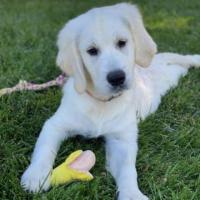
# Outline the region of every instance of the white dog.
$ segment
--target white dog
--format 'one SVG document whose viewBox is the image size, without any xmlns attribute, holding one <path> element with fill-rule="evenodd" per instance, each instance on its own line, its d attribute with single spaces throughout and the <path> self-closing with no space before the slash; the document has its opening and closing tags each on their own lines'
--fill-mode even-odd
<svg viewBox="0 0 200 200">
<path fill-rule="evenodd" d="M 119 193 L 118 199 L 123 200 L 144 200 L 149 199 L 139 191 L 137 180 L 137 174 L 135 166 L 137 152 L 138 124 L 139 119 L 143 119 L 148 115 L 156 111 L 160 103 L 162 95 L 166 93 L 168 89 L 177 85 L 179 78 L 187 73 L 188 69 L 192 66 L 196 67 L 200 66 L 200 55 L 186 55 L 186 56 L 170 53 L 166 53 L 156 54 L 156 45 L 145 29 L 138 9 L 133 5 L 122 3 L 112 6 L 93 9 L 82 15 L 68 22 L 61 31 L 58 37 L 58 46 L 59 50 L 57 58 L 57 63 L 63 71 L 67 73 L 70 77 L 63 89 L 64 93 L 61 103 L 56 113 L 49 119 L 45 123 L 37 142 L 30 165 L 23 175 L 21 181 L 22 186 L 27 190 L 34 192 L 49 189 L 49 173 L 52 169 L 55 157 L 61 142 L 71 136 L 77 134 L 92 137 L 104 136 L 106 140 L 107 163 L 107 167 L 115 179 Z"/>
</svg>

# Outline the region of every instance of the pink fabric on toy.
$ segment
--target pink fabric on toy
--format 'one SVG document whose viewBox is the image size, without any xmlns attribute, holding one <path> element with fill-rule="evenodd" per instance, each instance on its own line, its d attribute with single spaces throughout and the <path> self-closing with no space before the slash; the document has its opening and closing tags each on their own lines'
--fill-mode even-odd
<svg viewBox="0 0 200 200">
<path fill-rule="evenodd" d="M 75 161 L 74 161 L 69 165 L 71 168 L 81 171 L 89 171 L 95 164 L 96 160 L 95 155 L 92 151 L 88 150 L 83 152 L 82 153 Z"/>
</svg>

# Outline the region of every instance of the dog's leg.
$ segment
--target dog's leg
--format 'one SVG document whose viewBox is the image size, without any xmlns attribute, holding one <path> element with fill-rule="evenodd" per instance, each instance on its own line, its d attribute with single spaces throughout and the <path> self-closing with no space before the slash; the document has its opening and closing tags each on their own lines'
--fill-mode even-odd
<svg viewBox="0 0 200 200">
<path fill-rule="evenodd" d="M 125 140 L 113 138 L 106 138 L 106 143 L 107 163 L 107 167 L 115 179 L 116 183 L 118 187 L 119 197 L 118 195 L 118 200 L 148 200 L 148 198 L 139 191 L 137 180 L 137 174 L 135 166 L 137 150 L 137 139 L 134 137 L 129 137 L 131 138 Z"/>
<path fill-rule="evenodd" d="M 25 190 L 27 190 L 33 192 L 38 192 L 42 190 L 46 190 L 50 187 L 49 175 L 52 169 L 54 161 L 56 155 L 61 142 L 61 141 L 65 139 L 66 135 L 66 129 L 65 124 L 62 120 L 63 118 L 61 108 L 59 112 L 59 109 L 50 119 L 46 121 L 43 127 L 39 137 L 36 144 L 33 154 L 30 166 L 27 168 L 23 175 L 21 179 L 21 184 Z"/>
<path fill-rule="evenodd" d="M 200 67 L 200 55 L 183 55 L 175 53 L 160 53 L 155 56 L 157 56 L 161 59 L 166 61 L 168 65 L 169 64 L 176 64 L 187 68 L 194 67 Z"/>
<path fill-rule="evenodd" d="M 161 101 L 161 97 L 171 88 L 177 86 L 179 80 L 182 76 L 186 75 L 190 67 L 196 67 L 196 68 L 200 66 L 200 55 L 181 55 L 173 53 L 158 53 L 154 58 L 150 67 L 145 69 L 136 68 L 136 93 L 135 100 L 137 107 L 137 112 L 139 118 L 143 119 L 150 114 L 156 111 Z"/>
</svg>

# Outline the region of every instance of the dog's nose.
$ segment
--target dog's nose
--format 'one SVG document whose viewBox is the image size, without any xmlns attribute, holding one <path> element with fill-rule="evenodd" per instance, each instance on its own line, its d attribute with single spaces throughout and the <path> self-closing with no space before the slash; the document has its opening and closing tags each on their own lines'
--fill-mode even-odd
<svg viewBox="0 0 200 200">
<path fill-rule="evenodd" d="M 107 76 L 107 80 L 111 85 L 115 87 L 118 86 L 122 85 L 124 83 L 126 76 L 125 78 L 125 74 L 124 71 L 120 70 L 114 70 L 116 71 L 109 72 Z"/>
</svg>

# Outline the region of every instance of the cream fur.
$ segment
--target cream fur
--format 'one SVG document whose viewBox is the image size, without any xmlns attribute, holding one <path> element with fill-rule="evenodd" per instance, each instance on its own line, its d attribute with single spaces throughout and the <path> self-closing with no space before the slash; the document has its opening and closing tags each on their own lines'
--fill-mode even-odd
<svg viewBox="0 0 200 200">
<path fill-rule="evenodd" d="M 58 38 L 58 44 L 59 50 L 57 60 L 57 64 L 66 72 L 71 76 L 63 88 L 63 97 L 60 106 L 54 115 L 45 122 L 37 142 L 35 148 L 30 165 L 24 173 L 21 180 L 22 185 L 27 191 L 37 192 L 40 190 L 47 190 L 49 186 L 48 174 L 52 168 L 60 143 L 65 139 L 78 133 L 88 137 L 93 137 L 104 136 L 106 140 L 106 146 L 107 168 L 111 173 L 115 179 L 119 193 L 119 200 L 147 200 L 148 198 L 140 192 L 137 182 L 137 174 L 135 166 L 137 152 L 138 124 L 139 120 L 156 111 L 161 101 L 161 97 L 166 93 L 169 88 L 176 86 L 180 77 L 185 75 L 191 66 L 200 67 L 200 55 L 189 55 L 185 56 L 171 53 L 161 53 L 154 56 L 156 52 L 156 46 L 149 34 L 145 30 L 138 10 L 135 6 L 128 4 L 118 4 L 113 6 L 94 9 L 70 21 L 61 31 Z M 114 95 L 108 88 L 105 77 L 108 72 L 115 69 L 121 69 L 126 72 L 128 89 L 123 91 L 122 95 L 106 102 L 100 100 Z M 86 51 L 87 47 L 95 42 L 101 50 L 100 55 L 94 58 L 89 56 Z M 122 37 L 126 38 L 128 42 L 126 47 L 122 50 L 116 49 L 114 42 L 118 37 Z M 86 73 L 91 76 L 92 86 L 90 91 L 96 99 L 89 95 L 86 91 L 88 87 Z"/>
</svg>

